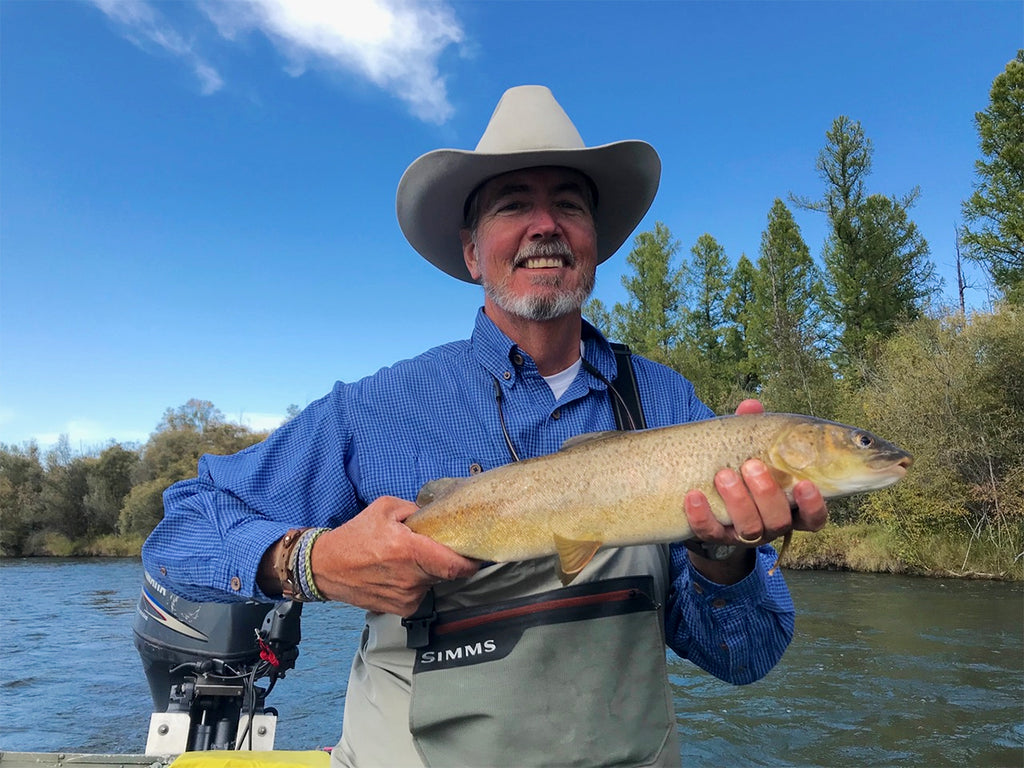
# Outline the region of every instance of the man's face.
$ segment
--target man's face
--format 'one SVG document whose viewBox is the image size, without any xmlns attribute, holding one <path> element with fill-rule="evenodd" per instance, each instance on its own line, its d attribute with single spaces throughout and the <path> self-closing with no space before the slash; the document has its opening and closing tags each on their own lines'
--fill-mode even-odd
<svg viewBox="0 0 1024 768">
<path fill-rule="evenodd" d="M 539 321 L 551 320 L 578 311 L 593 289 L 596 269 L 596 234 L 586 176 L 574 170 L 557 167 L 540 167 L 507 173 L 490 180 L 478 191 L 478 221 L 475 231 L 462 230 L 463 255 L 469 272 L 485 287 L 487 307 L 523 319 Z"/>
</svg>

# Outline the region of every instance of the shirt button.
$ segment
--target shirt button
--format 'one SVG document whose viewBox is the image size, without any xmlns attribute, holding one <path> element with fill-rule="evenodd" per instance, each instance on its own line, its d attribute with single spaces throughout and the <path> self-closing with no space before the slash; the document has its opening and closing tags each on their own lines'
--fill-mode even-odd
<svg viewBox="0 0 1024 768">
<path fill-rule="evenodd" d="M 502 375 L 504 380 L 510 380 L 512 375 L 510 371 L 504 371 Z"/>
<path fill-rule="evenodd" d="M 236 576 L 231 578 L 230 586 L 233 591 L 239 591 L 241 588 L 241 580 Z"/>
<path fill-rule="evenodd" d="M 561 413 L 560 414 L 560 409 L 556 409 L 552 414 L 552 418 L 556 420 L 560 419 Z"/>
<path fill-rule="evenodd" d="M 518 366 L 522 366 L 525 361 L 522 355 L 516 352 L 512 357 L 512 361 L 514 365 Z"/>
<path fill-rule="evenodd" d="M 705 593 L 703 588 L 700 584 L 694 583 L 693 586 L 694 592 L 697 594 L 701 594 Z"/>
<path fill-rule="evenodd" d="M 727 601 L 725 599 L 719 598 L 712 602 L 712 607 L 717 608 L 722 608 L 727 605 Z"/>
<path fill-rule="evenodd" d="M 474 463 L 469 466 L 469 471 L 471 475 L 475 475 L 479 474 L 483 471 L 482 466 L 478 463 Z"/>
</svg>

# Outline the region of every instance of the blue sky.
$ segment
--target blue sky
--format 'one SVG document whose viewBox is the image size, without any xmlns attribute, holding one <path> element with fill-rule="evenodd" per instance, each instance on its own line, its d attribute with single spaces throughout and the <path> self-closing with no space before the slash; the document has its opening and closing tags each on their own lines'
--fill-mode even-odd
<svg viewBox="0 0 1024 768">
<path fill-rule="evenodd" d="M 954 300 L 954 231 L 979 158 L 973 114 L 987 106 L 991 82 L 1024 43 L 1024 2 L 560 2 L 336 3 L 259 1 L 162 2 L 1 0 L 0 5 L 0 442 L 50 444 L 63 432 L 77 451 L 101 447 L 111 440 L 145 442 L 165 411 L 194 397 L 212 401 L 228 418 L 260 429 L 278 424 L 289 404 L 304 405 L 327 392 L 335 380 L 353 380 L 444 341 L 469 335 L 481 289 L 453 280 L 423 261 L 403 239 L 394 215 L 394 189 L 407 164 L 432 148 L 473 148 L 504 88 L 529 82 L 549 85 L 590 145 L 636 137 L 653 143 L 664 163 L 660 193 L 638 232 L 663 221 L 687 251 L 703 232 L 713 234 L 733 261 L 743 253 L 756 260 L 768 210 L 777 196 L 821 194 L 814 163 L 832 119 L 843 113 L 861 122 L 876 151 L 868 191 L 901 195 L 920 185 L 921 198 L 912 212 Z M 599 270 L 596 296 L 610 305 L 624 298 L 620 282 L 631 240 Z M 813 254 L 820 254 L 825 225 L 819 213 L 794 211 Z M 989 301 L 979 274 L 969 304 L 982 309 Z"/>
</svg>

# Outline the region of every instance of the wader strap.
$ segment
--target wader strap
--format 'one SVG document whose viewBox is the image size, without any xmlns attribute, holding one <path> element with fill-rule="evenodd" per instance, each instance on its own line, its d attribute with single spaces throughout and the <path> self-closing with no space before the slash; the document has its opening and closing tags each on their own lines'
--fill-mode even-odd
<svg viewBox="0 0 1024 768">
<path fill-rule="evenodd" d="M 407 634 L 406 641 L 406 647 L 410 649 L 417 649 L 427 646 L 430 641 L 430 629 L 437 616 L 435 609 L 435 600 L 433 588 L 430 588 L 427 592 L 422 602 L 411 616 L 402 619 L 401 623 L 406 629 Z"/>
<path fill-rule="evenodd" d="M 612 342 L 610 346 L 615 356 L 617 364 L 617 374 L 614 387 L 620 396 L 611 398 L 617 429 L 628 430 L 631 423 L 636 425 L 636 429 L 646 429 L 646 423 L 639 397 L 638 386 L 631 360 L 631 352 L 628 345 Z M 433 588 L 426 593 L 420 605 L 412 615 L 401 620 L 407 632 L 406 647 L 412 649 L 423 648 L 429 644 L 431 626 L 437 618 Z"/>
<path fill-rule="evenodd" d="M 637 429 L 646 429 L 646 424 L 641 403 L 639 397 L 637 381 L 631 361 L 631 352 L 628 346 L 624 344 L 612 342 L 610 346 L 616 358 L 617 366 L 617 377 L 615 381 L 615 388 L 622 400 L 612 397 L 612 402 L 617 428 L 621 430 L 629 430 L 630 420 L 623 408 L 623 402 L 628 408 L 628 412 L 632 417 Z"/>
</svg>

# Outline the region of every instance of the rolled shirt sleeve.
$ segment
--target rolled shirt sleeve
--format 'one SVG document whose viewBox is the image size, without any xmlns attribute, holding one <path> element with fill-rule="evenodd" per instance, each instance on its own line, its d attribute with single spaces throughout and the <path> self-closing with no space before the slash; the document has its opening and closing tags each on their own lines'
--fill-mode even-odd
<svg viewBox="0 0 1024 768">
<path fill-rule="evenodd" d="M 792 640 L 795 623 L 795 609 L 781 570 L 768 574 L 777 561 L 776 551 L 769 545 L 759 546 L 754 570 L 740 582 L 726 586 L 709 581 L 693 567 L 686 548 L 674 545 L 671 549 L 672 579 L 666 616 L 666 643 L 679 655 L 726 682 L 737 684 L 747 684 L 761 679 L 775 666 Z"/>
</svg>

